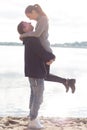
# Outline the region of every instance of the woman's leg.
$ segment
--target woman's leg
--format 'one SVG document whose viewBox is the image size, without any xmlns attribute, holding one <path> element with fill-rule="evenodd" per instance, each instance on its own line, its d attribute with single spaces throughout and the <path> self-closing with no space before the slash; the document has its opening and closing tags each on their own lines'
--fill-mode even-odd
<svg viewBox="0 0 87 130">
<path fill-rule="evenodd" d="M 49 73 L 50 71 L 50 66 L 48 65 L 44 65 L 46 66 L 47 74 L 45 80 L 50 81 L 62 83 L 64 84 L 66 81 L 66 79 L 55 75 Z"/>
<path fill-rule="evenodd" d="M 66 90 L 67 93 L 69 89 L 69 87 L 70 87 L 72 91 L 73 94 L 75 91 L 75 79 L 68 79 L 57 76 L 49 73 L 50 71 L 50 66 L 46 65 L 47 74 L 45 80 L 48 81 L 56 82 L 61 83 L 65 86 Z"/>
</svg>

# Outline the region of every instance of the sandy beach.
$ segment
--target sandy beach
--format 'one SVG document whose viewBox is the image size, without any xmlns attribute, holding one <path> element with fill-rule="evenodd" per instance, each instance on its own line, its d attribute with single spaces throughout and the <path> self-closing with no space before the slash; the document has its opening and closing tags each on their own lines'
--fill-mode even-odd
<svg viewBox="0 0 87 130">
<path fill-rule="evenodd" d="M 44 129 L 42 130 L 87 130 L 87 118 L 58 118 L 50 117 L 52 118 L 44 117 L 40 117 L 40 119 L 42 122 L 44 126 Z M 0 120 L 0 130 L 30 130 L 29 128 L 27 129 L 28 123 L 29 121 L 27 117 L 1 117 Z"/>
</svg>

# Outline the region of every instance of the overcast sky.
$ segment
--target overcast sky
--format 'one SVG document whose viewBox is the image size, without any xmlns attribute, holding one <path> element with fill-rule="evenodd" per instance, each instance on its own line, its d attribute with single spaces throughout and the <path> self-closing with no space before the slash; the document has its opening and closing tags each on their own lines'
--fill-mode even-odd
<svg viewBox="0 0 87 130">
<path fill-rule="evenodd" d="M 49 32 L 49 39 L 51 42 L 52 43 L 56 43 L 73 42 L 77 41 L 79 42 L 83 41 L 87 41 L 87 0 L 0 0 L 0 42 L 3 41 L 10 42 L 8 41 L 15 42 L 20 42 L 18 33 L 17 32 L 17 28 L 16 30 L 18 23 L 22 20 L 29 21 L 29 19 L 25 16 L 24 12 L 26 7 L 31 4 L 31 5 L 36 3 L 40 4 L 44 11 L 45 11 L 49 18 L 49 23 L 50 27 Z"/>
</svg>

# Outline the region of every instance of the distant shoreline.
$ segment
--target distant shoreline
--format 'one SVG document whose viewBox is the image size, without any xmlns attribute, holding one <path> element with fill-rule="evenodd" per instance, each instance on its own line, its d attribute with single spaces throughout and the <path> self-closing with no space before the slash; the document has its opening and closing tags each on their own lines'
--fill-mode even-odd
<svg viewBox="0 0 87 130">
<path fill-rule="evenodd" d="M 0 46 L 23 46 L 23 44 L 22 43 L 12 42 L 0 42 Z"/>
<path fill-rule="evenodd" d="M 68 48 L 83 48 L 87 49 L 87 42 L 75 42 L 73 43 L 62 43 L 64 44 L 59 43 L 51 44 L 51 47 L 55 47 Z M 0 42 L 0 46 L 23 46 L 23 44 L 22 43 L 12 42 Z"/>
<path fill-rule="evenodd" d="M 51 46 L 53 47 L 57 47 L 70 48 L 87 48 L 87 42 L 86 41 L 84 42 L 76 42 L 70 43 L 66 43 L 60 44 L 62 43 L 56 43 Z"/>
</svg>

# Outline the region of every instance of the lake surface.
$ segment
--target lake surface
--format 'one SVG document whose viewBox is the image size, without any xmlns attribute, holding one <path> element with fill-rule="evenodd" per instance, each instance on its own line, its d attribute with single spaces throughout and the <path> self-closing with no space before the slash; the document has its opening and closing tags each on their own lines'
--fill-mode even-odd
<svg viewBox="0 0 87 130">
<path fill-rule="evenodd" d="M 69 78 L 76 78 L 76 90 L 75 94 L 71 94 L 71 90 L 67 93 L 66 94 L 65 89 L 63 85 L 59 83 L 49 82 L 45 82 L 44 101 L 39 112 L 39 115 L 43 116 L 47 116 L 70 117 L 87 117 L 87 81 L 87 49 L 65 48 L 53 48 L 53 51 L 56 56 L 56 60 L 51 66 L 51 73 L 55 74 L 62 77 Z M 28 105 L 29 107 L 29 100 L 30 90 L 29 83 L 27 77 L 24 77 L 24 47 L 22 46 L 0 46 L 0 116 L 27 116 L 29 112 Z"/>
</svg>

